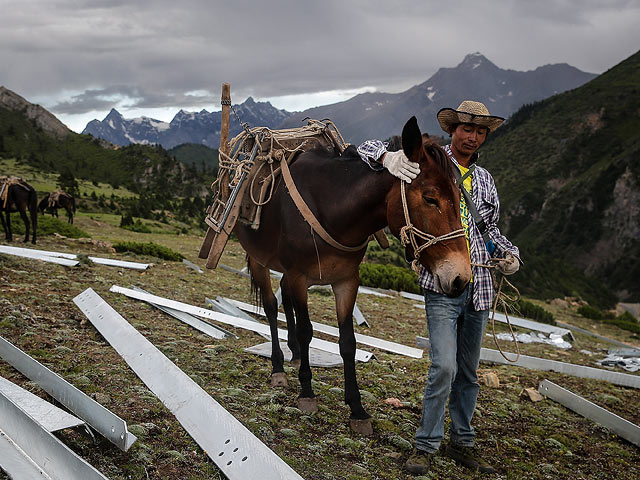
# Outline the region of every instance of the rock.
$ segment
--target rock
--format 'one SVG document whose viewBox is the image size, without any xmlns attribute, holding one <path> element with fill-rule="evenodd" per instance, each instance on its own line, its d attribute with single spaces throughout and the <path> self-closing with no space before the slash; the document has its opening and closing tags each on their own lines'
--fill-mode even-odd
<svg viewBox="0 0 640 480">
<path fill-rule="evenodd" d="M 499 378 L 496 373 L 490 372 L 485 374 L 484 379 L 484 384 L 488 386 L 488 387 L 495 388 L 499 387 L 500 383 Z"/>
<path fill-rule="evenodd" d="M 392 397 L 388 398 L 383 401 L 384 403 L 390 405 L 395 408 L 401 408 L 404 406 L 402 402 L 398 398 Z"/>
<path fill-rule="evenodd" d="M 298 434 L 295 430 L 287 428 L 283 428 L 278 431 L 284 436 L 287 437 L 294 437 L 298 435 Z"/>
<path fill-rule="evenodd" d="M 392 445 L 400 450 L 407 451 L 409 451 L 413 449 L 413 447 L 412 443 L 401 437 L 397 435 L 392 435 L 389 439 L 389 443 L 393 444 Z"/>
<path fill-rule="evenodd" d="M 569 302 L 563 299 L 557 298 L 555 299 L 553 299 L 550 303 L 551 305 L 556 306 L 561 308 L 565 308 L 565 309 L 569 307 Z"/>
<path fill-rule="evenodd" d="M 529 387 L 521 391 L 520 396 L 527 398 L 533 402 L 536 402 L 541 401 L 545 398 L 533 387 Z"/>
</svg>

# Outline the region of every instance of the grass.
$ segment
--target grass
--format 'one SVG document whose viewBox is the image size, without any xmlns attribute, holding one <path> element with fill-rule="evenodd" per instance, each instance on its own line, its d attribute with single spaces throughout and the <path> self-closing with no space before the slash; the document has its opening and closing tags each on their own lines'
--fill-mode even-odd
<svg viewBox="0 0 640 480">
<path fill-rule="evenodd" d="M 373 417 L 374 437 L 368 438 L 351 433 L 348 426 L 349 411 L 343 402 L 343 377 L 342 368 L 313 368 L 313 385 L 320 404 L 318 414 L 304 416 L 295 408 L 298 385 L 295 369 L 285 366 L 290 386 L 279 390 L 269 387 L 270 361 L 244 352 L 245 348 L 265 341 L 255 334 L 232 328 L 239 339 L 213 340 L 146 304 L 108 291 L 111 285 L 137 285 L 154 294 L 203 307 L 205 297 L 225 296 L 252 302 L 248 280 L 219 268 L 200 274 L 182 264 L 154 259 L 154 267 L 144 272 L 91 264 L 70 268 L 0 254 L 0 332 L 6 338 L 88 394 L 101 393 L 101 402 L 141 435 L 126 454 L 98 436 L 95 443 L 83 430 L 70 429 L 56 434 L 79 455 L 113 480 L 148 479 L 219 479 L 224 477 L 175 419 L 77 309 L 71 300 L 90 286 L 119 313 L 306 480 L 388 479 L 405 480 L 413 478 L 402 470 L 420 417 L 420 403 L 429 365 L 428 355 L 418 360 L 371 349 L 377 359 L 356 367 L 365 407 Z M 498 479 L 637 479 L 640 474 L 640 449 L 549 399 L 534 404 L 519 395 L 523 388 L 534 387 L 545 377 L 636 424 L 640 424 L 640 391 L 593 380 L 579 379 L 552 372 L 537 372 L 512 366 L 480 364 L 480 377 L 492 372 L 501 378 L 498 389 L 481 385 L 474 422 L 481 451 L 498 470 Z M 76 225 L 91 235 L 92 243 L 43 236 L 36 248 L 143 261 L 150 257 L 135 253 L 113 253 L 110 247 L 117 242 L 151 242 L 175 250 L 204 269 L 204 261 L 196 258 L 203 236 L 136 233 L 118 228 L 119 218 L 78 215 Z M 406 298 L 360 295 L 357 303 L 372 327 L 355 327 L 355 331 L 414 346 L 416 335 L 426 336 L 424 310 Z M 610 345 L 576 333 L 575 347 L 566 352 L 544 344 L 521 345 L 522 353 L 589 366 L 605 356 Z M 582 317 L 577 312 L 578 305 L 567 306 L 526 299 L 550 312 L 557 321 L 572 324 L 623 342 L 639 344 L 640 339 L 619 328 Z M 309 310 L 313 320 L 335 326 L 334 299 L 329 294 L 309 292 Z M 463 469 L 445 457 L 437 457 L 430 478 L 478 479 L 483 477 Z M 228 244 L 220 262 L 240 270 L 245 264 L 244 252 L 233 238 Z M 0 374 L 46 399 L 46 395 L 7 364 L 0 361 Z M 394 408 L 383 401 L 392 396 L 405 402 L 405 408 Z M 492 337 L 486 336 L 483 346 L 494 349 Z M 513 345 L 503 341 L 502 348 L 513 352 Z M 500 323 L 495 330 L 503 333 L 507 328 Z M 317 332 L 316 337 L 336 341 Z"/>
</svg>

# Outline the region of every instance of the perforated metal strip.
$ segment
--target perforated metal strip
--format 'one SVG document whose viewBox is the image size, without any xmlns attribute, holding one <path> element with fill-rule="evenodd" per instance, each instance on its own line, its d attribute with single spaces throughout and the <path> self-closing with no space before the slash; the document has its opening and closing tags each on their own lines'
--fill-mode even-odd
<svg viewBox="0 0 640 480">
<path fill-rule="evenodd" d="M 149 388 L 175 416 L 184 428 L 230 480 L 258 479 L 263 480 L 292 480 L 303 479 L 295 471 L 264 444 L 187 375 L 174 364 L 90 288 L 74 298 L 74 302 L 98 330 Z"/>
</svg>

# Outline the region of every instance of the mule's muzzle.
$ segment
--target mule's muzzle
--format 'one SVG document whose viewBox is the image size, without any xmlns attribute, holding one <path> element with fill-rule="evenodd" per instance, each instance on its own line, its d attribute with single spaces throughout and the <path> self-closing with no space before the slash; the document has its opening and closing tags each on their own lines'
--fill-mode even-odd
<svg viewBox="0 0 640 480">
<path fill-rule="evenodd" d="M 446 295 L 450 297 L 457 297 L 462 294 L 469 283 L 471 276 L 471 270 L 469 264 L 465 262 L 448 261 L 444 260 L 432 271 L 435 279 L 436 287 Z"/>
</svg>

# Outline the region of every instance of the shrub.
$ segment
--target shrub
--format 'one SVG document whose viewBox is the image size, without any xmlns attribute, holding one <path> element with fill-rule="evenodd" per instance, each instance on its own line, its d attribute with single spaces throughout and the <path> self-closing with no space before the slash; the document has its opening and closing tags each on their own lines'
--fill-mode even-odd
<svg viewBox="0 0 640 480">
<path fill-rule="evenodd" d="M 120 227 L 127 230 L 139 233 L 152 233 L 151 228 L 147 225 L 141 222 L 140 219 L 136 219 L 136 220 L 129 224 L 122 225 L 122 221 Z"/>
<path fill-rule="evenodd" d="M 556 325 L 555 319 L 552 313 L 537 305 L 526 300 L 521 299 L 513 305 L 513 310 L 523 317 L 543 323 L 552 325 Z"/>
<path fill-rule="evenodd" d="M 150 242 L 146 243 L 136 242 L 120 242 L 112 246 L 118 252 L 130 252 L 143 255 L 147 255 L 171 261 L 179 261 L 185 258 L 182 254 L 164 246 Z"/>
<path fill-rule="evenodd" d="M 596 308 L 589 305 L 583 305 L 578 308 L 577 313 L 581 315 L 586 318 L 597 320 L 603 320 L 607 318 L 612 318 L 615 316 L 612 314 L 607 312 L 603 312 L 602 310 Z"/>
<path fill-rule="evenodd" d="M 58 218 L 49 216 L 38 215 L 37 226 L 37 237 L 48 236 L 53 235 L 54 233 L 71 238 L 90 238 L 90 235 L 86 232 L 71 224 L 67 223 L 66 217 L 64 220 Z M 13 213 L 11 216 L 11 225 L 14 236 L 25 234 L 25 228 L 23 222 L 18 213 Z"/>
<path fill-rule="evenodd" d="M 584 317 L 595 320 L 598 320 L 604 323 L 614 325 L 622 329 L 638 334 L 640 334 L 640 325 L 636 319 L 629 312 L 625 312 L 618 316 L 616 316 L 610 312 L 604 312 L 588 305 L 578 307 L 578 313 Z"/>
<path fill-rule="evenodd" d="M 362 263 L 359 267 L 360 281 L 363 286 L 368 286 L 377 288 L 390 289 L 398 291 L 405 291 L 413 293 L 422 293 L 417 281 L 417 277 L 416 273 L 409 269 L 391 265 L 387 265 L 367 263 Z"/>
</svg>

